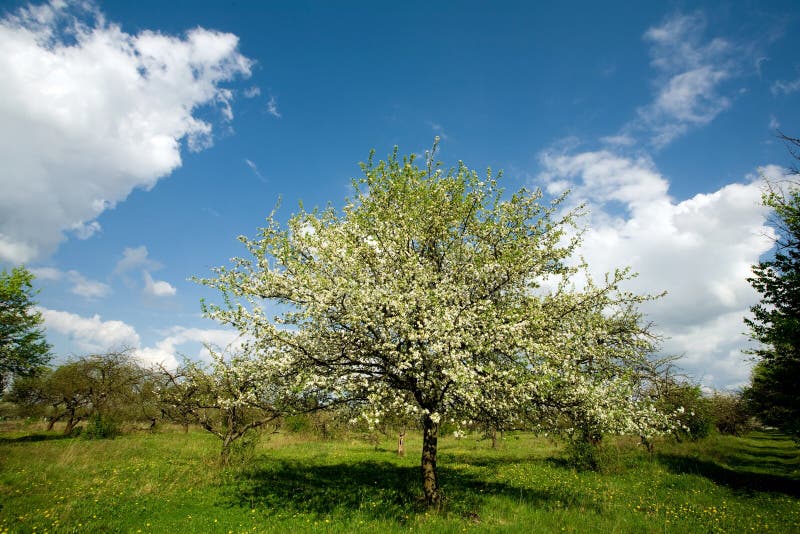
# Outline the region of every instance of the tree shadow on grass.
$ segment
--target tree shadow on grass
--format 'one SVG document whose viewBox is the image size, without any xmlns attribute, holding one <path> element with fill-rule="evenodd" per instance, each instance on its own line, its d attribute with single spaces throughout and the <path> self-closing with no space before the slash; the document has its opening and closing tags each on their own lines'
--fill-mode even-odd
<svg viewBox="0 0 800 534">
<path fill-rule="evenodd" d="M 734 469 L 724 466 L 712 461 L 694 457 L 666 454 L 659 454 L 656 458 L 673 473 L 682 474 L 695 474 L 705 477 L 719 485 L 724 485 L 738 491 L 755 492 L 777 492 L 793 496 L 800 497 L 800 479 L 793 477 L 774 474 L 753 472 L 745 469 Z M 753 462 L 748 466 L 758 467 L 757 463 Z M 740 462 L 740 466 L 745 467 L 744 462 Z"/>
<path fill-rule="evenodd" d="M 73 438 L 74 436 L 61 433 L 55 434 L 32 434 L 11 438 L 13 437 L 0 436 L 0 444 L 22 443 L 69 439 Z"/>
<path fill-rule="evenodd" d="M 421 496 L 421 475 L 419 467 L 400 466 L 387 462 L 357 462 L 328 465 L 312 465 L 302 462 L 275 460 L 249 471 L 240 473 L 223 492 L 230 506 L 242 506 L 283 513 L 300 513 L 320 516 L 362 514 L 374 519 L 390 520 L 405 523 L 410 515 L 426 511 Z M 563 492 L 538 491 L 501 482 L 488 481 L 462 469 L 439 467 L 439 476 L 445 500 L 444 512 L 477 519 L 477 512 L 485 499 L 498 495 L 533 506 L 575 502 L 579 497 Z"/>
</svg>

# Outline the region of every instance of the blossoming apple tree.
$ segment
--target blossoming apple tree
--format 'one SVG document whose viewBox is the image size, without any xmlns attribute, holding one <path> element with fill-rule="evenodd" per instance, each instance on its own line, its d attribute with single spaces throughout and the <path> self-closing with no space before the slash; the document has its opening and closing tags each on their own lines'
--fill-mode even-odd
<svg viewBox="0 0 800 534">
<path fill-rule="evenodd" d="M 397 150 L 385 161 L 362 163 L 363 178 L 354 182 L 355 194 L 342 208 L 307 211 L 302 208 L 282 226 L 273 212 L 255 239 L 240 238 L 252 256 L 233 259 L 233 266 L 216 269 L 215 277 L 202 282 L 223 291 L 223 305 L 203 304 L 207 315 L 241 330 L 263 354 L 263 365 L 284 378 L 288 390 L 324 392 L 330 401 L 352 400 L 373 423 L 388 414 L 418 415 L 423 432 L 422 471 L 424 498 L 433 507 L 442 501 L 436 469 L 438 429 L 445 418 L 456 423 L 483 415 L 495 421 L 512 421 L 524 414 L 533 415 L 543 427 L 556 424 L 555 414 L 564 409 L 593 432 L 636 430 L 643 424 L 635 393 L 635 367 L 649 347 L 634 306 L 646 298 L 621 291 L 618 287 L 629 275 L 623 270 L 610 274 L 602 284 L 593 283 L 573 258 L 581 236 L 575 225 L 580 210 L 563 210 L 563 198 L 544 203 L 541 192 L 522 189 L 508 196 L 490 170 L 484 178 L 462 164 L 448 171 L 429 154 L 423 167 L 413 157 L 399 158 Z"/>
</svg>

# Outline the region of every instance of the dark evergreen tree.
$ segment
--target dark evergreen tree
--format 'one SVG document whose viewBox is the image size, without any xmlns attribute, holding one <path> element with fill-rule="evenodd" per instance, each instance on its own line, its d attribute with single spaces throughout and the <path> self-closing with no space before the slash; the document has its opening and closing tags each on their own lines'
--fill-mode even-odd
<svg viewBox="0 0 800 534">
<path fill-rule="evenodd" d="M 752 307 L 753 318 L 744 320 L 750 328 L 750 337 L 761 345 L 751 352 L 759 359 L 752 374 L 752 382 L 745 395 L 753 411 L 764 423 L 777 427 L 796 438 L 800 438 L 800 396 L 797 389 L 800 382 L 800 186 L 795 180 L 784 183 L 769 182 L 763 198 L 765 205 L 774 210 L 774 226 L 776 233 L 776 250 L 774 256 L 753 267 L 754 276 L 747 279 L 762 296 L 760 303 Z M 799 160 L 800 139 L 781 136 L 788 144 L 793 155 Z"/>
</svg>

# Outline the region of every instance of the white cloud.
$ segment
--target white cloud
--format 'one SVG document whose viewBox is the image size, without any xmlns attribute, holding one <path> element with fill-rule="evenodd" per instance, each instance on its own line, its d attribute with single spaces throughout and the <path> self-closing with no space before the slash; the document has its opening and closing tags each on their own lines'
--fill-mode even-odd
<svg viewBox="0 0 800 534">
<path fill-rule="evenodd" d="M 586 201 L 591 211 L 581 253 L 587 259 L 594 277 L 599 278 L 617 267 L 629 265 L 640 275 L 626 286 L 638 292 L 654 294 L 666 290 L 668 295 L 644 308 L 660 332 L 669 337 L 664 346 L 664 352 L 687 355 L 682 365 L 694 375 L 718 387 L 737 385 L 747 380 L 749 368 L 741 351 L 747 344 L 742 319 L 759 297 L 745 279 L 751 274 L 750 268 L 772 245 L 772 231 L 765 223 L 766 211 L 760 203 L 760 185 L 750 176 L 748 183 L 730 184 L 710 194 L 699 194 L 680 202 L 668 195 L 669 184 L 649 158 L 630 159 L 607 151 L 575 153 L 545 154 L 540 159 L 545 170 L 540 177 L 548 184 L 572 187 L 571 202 Z M 771 166 L 760 170 L 763 174 L 773 176 L 782 172 L 780 168 Z"/>
<path fill-rule="evenodd" d="M 126 275 L 130 272 L 136 270 L 141 272 L 144 282 L 143 292 L 148 295 L 158 297 L 173 296 L 177 292 L 176 288 L 167 282 L 153 279 L 150 271 L 160 270 L 163 267 L 161 263 L 150 258 L 146 246 L 143 245 L 138 247 L 126 247 L 123 251 L 123 256 L 117 263 L 114 270 L 114 274 L 120 276 L 130 285 L 131 281 Z"/>
<path fill-rule="evenodd" d="M 636 144 L 636 140 L 631 136 L 627 134 L 620 134 L 618 135 L 601 137 L 600 140 L 603 144 L 614 146 L 619 146 L 623 147 L 632 146 Z"/>
<path fill-rule="evenodd" d="M 793 93 L 800 90 L 800 78 L 792 81 L 785 81 L 779 80 L 773 83 L 771 88 L 771 92 L 775 95 L 783 94 L 786 95 Z"/>
<path fill-rule="evenodd" d="M 275 97 L 271 95 L 269 100 L 267 104 L 267 112 L 271 115 L 277 118 L 281 118 L 282 116 L 277 107 L 277 101 Z"/>
<path fill-rule="evenodd" d="M 140 346 L 140 338 L 135 329 L 124 322 L 115 320 L 103 321 L 99 315 L 87 318 L 68 312 L 39 308 L 42 314 L 47 329 L 51 329 L 72 339 L 80 349 L 93 352 L 97 352 L 125 348 L 134 348 Z"/>
<path fill-rule="evenodd" d="M 75 234 L 78 239 L 84 240 L 88 239 L 98 232 L 102 230 L 100 223 L 96 221 L 92 221 L 88 223 L 81 222 L 74 224 L 70 230 Z"/>
<path fill-rule="evenodd" d="M 168 331 L 166 336 L 160 340 L 153 346 L 140 349 L 136 351 L 137 357 L 146 364 L 161 364 L 168 368 L 176 368 L 178 361 L 178 356 L 184 354 L 178 349 L 189 345 L 202 345 L 193 356 L 197 359 L 207 361 L 211 358 L 205 345 L 224 349 L 230 346 L 235 347 L 241 344 L 241 339 L 238 331 L 221 329 L 205 329 L 178 327 L 173 327 Z"/>
<path fill-rule="evenodd" d="M 735 63 L 733 58 L 736 48 L 727 40 L 716 38 L 704 43 L 703 38 L 706 22 L 701 12 L 690 15 L 679 14 L 666 18 L 660 26 L 652 27 L 645 32 L 644 38 L 651 46 L 651 65 L 659 72 L 655 81 L 656 93 L 654 102 L 638 109 L 638 120 L 627 126 L 628 130 L 644 130 L 649 134 L 651 143 L 657 147 L 663 147 L 685 133 L 691 128 L 707 124 L 731 105 L 731 99 L 720 93 L 720 85 L 735 74 Z"/>
<path fill-rule="evenodd" d="M 107 284 L 97 281 L 87 279 L 77 271 L 71 270 L 66 273 L 67 278 L 73 285 L 70 291 L 74 294 L 88 299 L 103 298 L 111 293 L 111 287 Z"/>
<path fill-rule="evenodd" d="M 33 268 L 29 270 L 37 279 L 44 280 L 56 281 L 62 279 L 62 272 L 56 268 L 48 267 L 42 267 L 38 268 Z"/>
<path fill-rule="evenodd" d="M 261 95 L 261 89 L 257 86 L 253 86 L 244 90 L 243 95 L 247 98 L 254 98 Z"/>
<path fill-rule="evenodd" d="M 76 270 L 72 270 L 64 272 L 52 267 L 42 267 L 30 269 L 32 273 L 37 279 L 52 281 L 57 281 L 65 279 L 72 284 L 70 292 L 76 295 L 89 299 L 103 298 L 111 293 L 112 289 L 108 284 L 94 280 L 88 279 Z"/>
<path fill-rule="evenodd" d="M 776 130 L 780 128 L 780 124 L 778 120 L 777 120 L 775 116 L 771 115 L 770 118 L 769 124 L 769 128 L 772 130 Z"/>
<path fill-rule="evenodd" d="M 114 320 L 104 321 L 98 314 L 88 318 L 68 312 L 39 307 L 47 328 L 66 336 L 74 341 L 78 349 L 90 352 L 103 352 L 125 348 L 133 349 L 133 355 L 145 365 L 163 365 L 174 370 L 181 354 L 201 360 L 208 361 L 210 356 L 204 344 L 224 349 L 229 347 L 235 349 L 241 346 L 242 338 L 237 330 L 188 328 L 175 326 L 162 333 L 163 337 L 151 346 L 142 347 L 141 339 L 135 328 L 122 321 Z M 194 353 L 185 354 L 187 349 Z"/>
<path fill-rule="evenodd" d="M 52 252 L 70 231 L 85 239 L 101 229 L 96 217 L 128 196 L 134 188 L 148 189 L 181 164 L 180 144 L 184 139 L 191 150 L 199 150 L 212 144 L 212 125 L 194 115 L 199 106 L 211 105 L 220 110 L 222 120 L 232 119 L 232 92 L 219 85 L 236 77 L 250 75 L 251 62 L 237 51 L 237 36 L 196 27 L 180 38 L 150 31 L 129 34 L 108 21 L 89 3 L 56 2 L 28 7 L 0 19 L 0 144 L 2 194 L 0 200 L 0 260 L 19 263 L 41 258 Z"/>
<path fill-rule="evenodd" d="M 167 282 L 163 281 L 154 280 L 148 271 L 144 271 L 143 273 L 145 284 L 144 290 L 146 294 L 157 297 L 174 296 L 176 293 L 176 288 Z"/>
<path fill-rule="evenodd" d="M 123 251 L 123 257 L 117 263 L 114 270 L 114 274 L 121 275 L 138 268 L 152 270 L 156 270 L 162 267 L 160 263 L 147 257 L 148 253 L 146 246 L 140 246 L 138 247 L 126 247 Z"/>
</svg>

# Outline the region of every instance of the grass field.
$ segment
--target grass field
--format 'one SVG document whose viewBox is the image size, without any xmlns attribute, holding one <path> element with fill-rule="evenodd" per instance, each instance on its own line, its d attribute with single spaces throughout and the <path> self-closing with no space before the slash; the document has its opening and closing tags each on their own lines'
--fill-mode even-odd
<svg viewBox="0 0 800 534">
<path fill-rule="evenodd" d="M 428 512 L 420 505 L 419 436 L 409 435 L 405 458 L 396 456 L 390 436 L 376 446 L 356 437 L 327 441 L 297 434 L 277 434 L 262 438 L 242 467 L 222 469 L 217 464 L 219 440 L 199 430 L 128 434 L 112 440 L 92 441 L 23 429 L 0 432 L 0 531 L 5 532 L 405 532 L 423 531 L 444 532 L 800 532 L 800 452 L 793 442 L 773 433 L 754 433 L 744 438 L 714 437 L 697 444 L 660 444 L 653 456 L 623 439 L 609 449 L 609 463 L 603 473 L 574 471 L 564 460 L 559 443 L 526 434 L 507 437 L 495 451 L 486 440 L 446 438 L 440 441 L 439 472 L 447 502 L 444 511 Z"/>
</svg>

